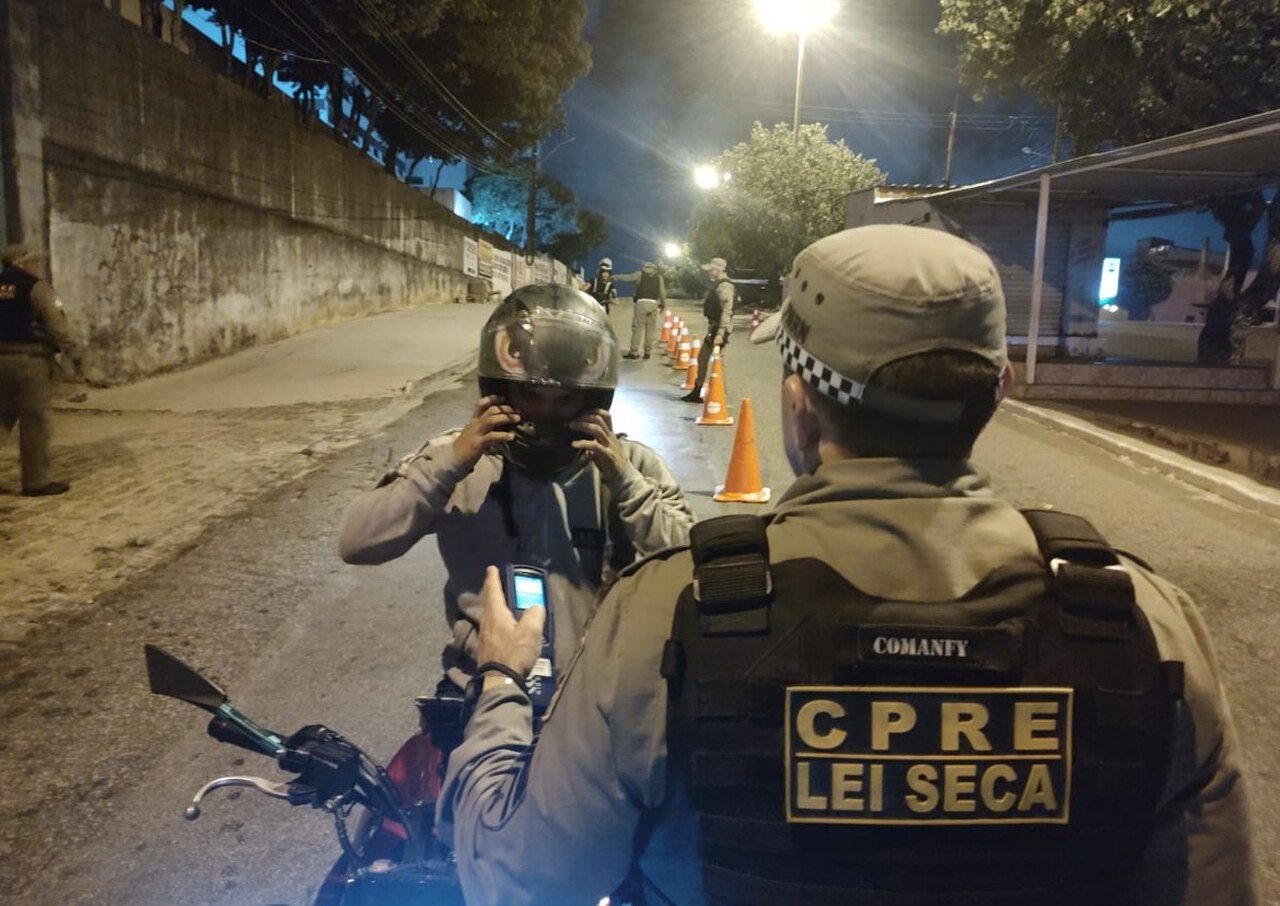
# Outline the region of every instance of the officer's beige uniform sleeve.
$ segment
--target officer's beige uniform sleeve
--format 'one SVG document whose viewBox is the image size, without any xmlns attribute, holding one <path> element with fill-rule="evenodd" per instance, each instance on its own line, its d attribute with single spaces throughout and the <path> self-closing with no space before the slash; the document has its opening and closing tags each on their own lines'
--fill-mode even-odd
<svg viewBox="0 0 1280 906">
<path fill-rule="evenodd" d="M 671 547 L 688 544 L 689 531 L 695 520 L 679 485 L 656 452 L 640 443 L 624 438 L 622 442 L 627 452 L 628 463 L 608 485 L 620 517 L 638 554 L 643 557 Z"/>
<path fill-rule="evenodd" d="M 31 289 L 31 301 L 44 328 L 59 350 L 73 357 L 79 354 L 79 346 L 71 335 L 65 312 L 52 286 L 46 280 L 38 280 Z"/>
<path fill-rule="evenodd" d="M 717 330 L 723 331 L 726 336 L 731 329 L 735 296 L 735 291 L 732 283 L 726 281 L 718 284 L 716 290 L 721 303 L 721 313 Z"/>
<path fill-rule="evenodd" d="M 1250 819 L 1237 737 L 1215 660 L 1211 641 L 1199 610 L 1186 594 L 1167 581 L 1134 568 L 1135 586 L 1164 658 L 1181 661 L 1185 666 L 1185 704 L 1179 716 L 1174 760 L 1154 834 L 1136 882 L 1139 887 L 1126 902 L 1218 906 L 1246 906 L 1257 902 L 1257 871 L 1251 841 Z"/>
<path fill-rule="evenodd" d="M 432 439 L 416 453 L 406 457 L 373 488 L 354 499 L 344 512 L 339 531 L 339 552 L 345 562 L 355 564 L 379 564 L 395 559 L 409 550 L 421 538 L 434 532 L 457 486 L 472 471 L 457 461 L 452 444 L 457 431 Z"/>
<path fill-rule="evenodd" d="M 549 904 L 594 904 L 610 894 L 625 877 L 632 859 L 635 833 L 643 810 L 659 803 L 665 791 L 666 688 L 660 676 L 661 647 L 669 631 L 672 607 L 635 608 L 633 599 L 670 593 L 661 581 L 654 582 L 651 567 L 669 564 L 648 564 L 635 576 L 622 580 L 602 603 L 554 709 L 534 747 L 528 700 L 512 685 L 483 692 L 460 745 L 451 756 L 438 812 L 440 836 L 454 849 L 463 890 L 470 906 L 529 906 Z"/>
<path fill-rule="evenodd" d="M 615 274 L 614 277 L 615 282 L 631 282 L 633 283 L 639 280 L 642 274 L 642 271 L 636 271 L 636 272 L 624 274 Z"/>
</svg>

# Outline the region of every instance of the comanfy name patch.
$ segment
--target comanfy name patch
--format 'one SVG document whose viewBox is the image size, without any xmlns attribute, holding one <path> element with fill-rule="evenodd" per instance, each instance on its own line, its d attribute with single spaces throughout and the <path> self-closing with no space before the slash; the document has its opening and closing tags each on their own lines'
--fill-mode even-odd
<svg viewBox="0 0 1280 906">
<path fill-rule="evenodd" d="M 786 816 L 789 823 L 906 824 L 1064 824 L 1069 821 L 1073 696 L 1071 688 L 1020 687 L 990 688 L 792 686 L 786 692 Z"/>
</svg>

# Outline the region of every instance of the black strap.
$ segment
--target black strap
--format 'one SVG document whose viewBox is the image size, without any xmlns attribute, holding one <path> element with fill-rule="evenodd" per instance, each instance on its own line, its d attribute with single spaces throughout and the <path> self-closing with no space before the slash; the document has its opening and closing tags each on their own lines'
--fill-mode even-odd
<svg viewBox="0 0 1280 906">
<path fill-rule="evenodd" d="M 1066 560 L 1078 565 L 1101 567 L 1117 565 L 1119 561 L 1114 551 L 1090 523 L 1082 517 L 1053 510 L 1022 510 L 1034 534 L 1041 551 L 1047 561 Z"/>
<path fill-rule="evenodd" d="M 769 551 L 766 533 L 767 520 L 748 514 L 735 514 L 704 521 L 695 525 L 690 532 L 691 548 L 694 565 L 694 597 L 702 614 L 723 614 L 756 608 L 768 604 L 772 597 L 772 578 L 769 565 Z"/>
</svg>

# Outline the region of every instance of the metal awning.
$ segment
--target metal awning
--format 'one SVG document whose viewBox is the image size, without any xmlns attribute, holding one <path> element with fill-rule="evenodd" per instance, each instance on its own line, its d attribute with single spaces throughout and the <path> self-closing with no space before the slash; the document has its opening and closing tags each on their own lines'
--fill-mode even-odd
<svg viewBox="0 0 1280 906">
<path fill-rule="evenodd" d="M 1280 183 L 1280 109 L 1112 151 L 1083 156 L 1004 178 L 936 192 L 925 196 L 931 200 L 956 201 L 998 193 L 1004 198 L 1020 196 L 1027 201 L 1037 200 L 1041 175 L 1049 175 L 1055 196 L 1086 198 L 1090 203 L 1115 207 L 1166 203 L 1179 205 L 1203 199 L 1255 190 Z"/>
<path fill-rule="evenodd" d="M 1218 197 L 1280 185 L 1280 109 L 1268 112 L 1124 148 L 1076 158 L 1000 179 L 916 196 L 932 202 L 961 202 L 998 196 L 1002 200 L 1019 200 L 1038 204 L 1026 370 L 1026 383 L 1035 382 L 1045 251 L 1050 197 L 1111 208 L 1144 206 L 1177 208 Z M 1272 371 L 1272 386 L 1280 385 L 1280 344 Z"/>
</svg>

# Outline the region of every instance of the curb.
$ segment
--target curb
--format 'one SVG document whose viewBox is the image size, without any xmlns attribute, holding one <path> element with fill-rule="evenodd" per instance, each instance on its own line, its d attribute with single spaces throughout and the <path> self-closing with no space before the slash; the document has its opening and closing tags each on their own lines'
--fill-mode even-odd
<svg viewBox="0 0 1280 906">
<path fill-rule="evenodd" d="M 1001 405 L 1001 410 L 1039 425 L 1056 429 L 1151 468 L 1173 476 L 1189 484 L 1212 493 L 1243 507 L 1275 519 L 1280 519 L 1280 491 L 1267 487 L 1236 472 L 1195 462 L 1160 447 L 1104 429 L 1084 419 L 1053 410 L 1045 410 L 1016 400 L 1006 399 Z"/>
</svg>

